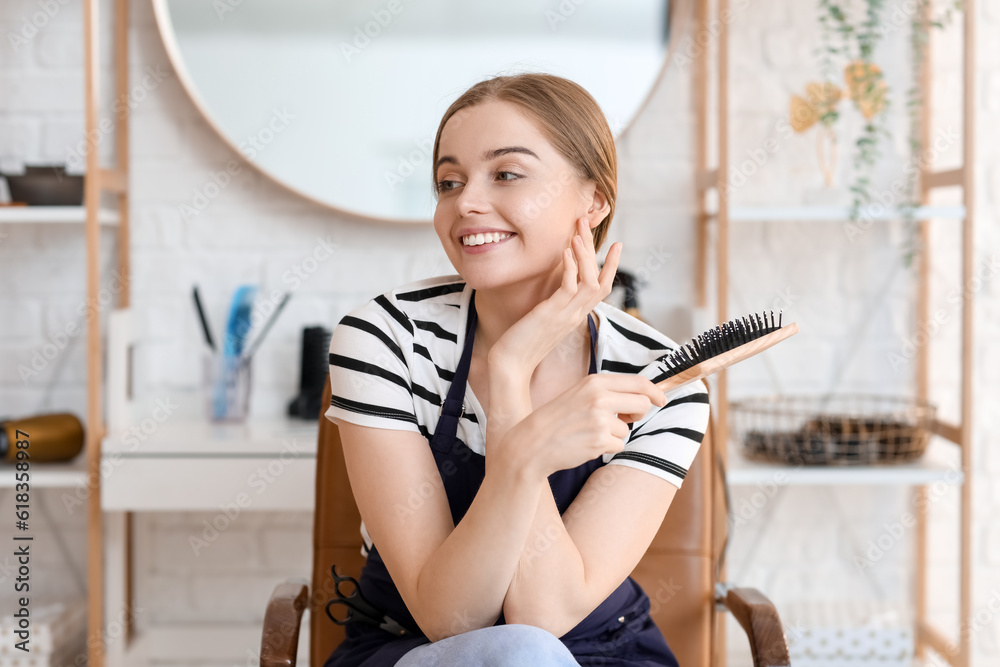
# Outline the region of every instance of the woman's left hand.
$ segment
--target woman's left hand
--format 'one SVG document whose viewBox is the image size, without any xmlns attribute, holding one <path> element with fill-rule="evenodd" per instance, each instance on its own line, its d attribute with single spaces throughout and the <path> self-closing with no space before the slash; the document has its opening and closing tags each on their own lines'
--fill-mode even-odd
<svg viewBox="0 0 1000 667">
<path fill-rule="evenodd" d="M 514 367 L 528 379 L 543 359 L 572 332 L 595 306 L 610 294 L 621 251 L 621 242 L 614 243 L 608 251 L 604 266 L 598 276 L 596 254 L 591 231 L 586 218 L 582 216 L 577 222 L 577 233 L 563 253 L 563 279 L 560 287 L 547 299 L 541 302 L 503 334 L 490 350 L 488 363 L 503 365 L 507 373 Z M 574 349 L 578 349 L 575 343 L 570 341 Z"/>
</svg>

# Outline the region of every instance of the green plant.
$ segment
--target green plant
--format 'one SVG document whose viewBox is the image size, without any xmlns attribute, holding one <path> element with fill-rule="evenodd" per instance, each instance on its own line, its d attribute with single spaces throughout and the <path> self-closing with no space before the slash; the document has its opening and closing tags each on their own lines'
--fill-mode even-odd
<svg viewBox="0 0 1000 667">
<path fill-rule="evenodd" d="M 878 140 L 880 136 L 892 139 L 885 125 L 886 114 L 882 112 L 889 107 L 886 85 L 880 69 L 872 62 L 872 56 L 884 31 L 881 18 L 885 0 L 865 0 L 865 19 L 856 26 L 849 21 L 849 0 L 842 5 L 833 0 L 819 0 L 820 18 L 823 35 L 823 54 L 821 60 L 824 76 L 831 77 L 833 69 L 832 56 L 840 56 L 846 61 L 845 80 L 851 92 L 850 96 L 866 118 L 861 135 L 856 139 L 853 160 L 856 181 L 849 188 L 853 195 L 850 219 L 856 223 L 862 204 L 872 200 L 870 172 L 881 155 L 878 149 Z M 842 42 L 839 47 L 831 44 L 830 31 L 838 33 Z M 864 100 L 872 101 L 865 106 Z"/>
<path fill-rule="evenodd" d="M 915 219 L 915 211 L 920 203 L 920 197 L 917 191 L 917 176 L 920 170 L 913 167 L 922 166 L 925 160 L 920 134 L 920 124 L 921 114 L 926 102 L 923 96 L 927 91 L 923 91 L 919 82 L 925 49 L 929 39 L 929 31 L 932 26 L 943 30 L 950 22 L 954 12 L 962 10 L 963 0 L 957 0 L 944 10 L 943 16 L 936 19 L 932 16 L 926 23 L 924 17 L 932 0 L 916 0 L 917 5 L 910 17 L 910 49 L 912 81 L 907 93 L 907 106 L 909 114 L 909 131 L 908 142 L 911 164 L 907 171 L 908 179 L 905 189 L 907 196 L 901 206 L 905 224 L 908 230 L 909 242 L 905 248 L 904 264 L 909 267 L 916 252 L 921 249 L 916 241 L 918 230 Z"/>
<path fill-rule="evenodd" d="M 860 135 L 855 141 L 855 151 L 853 156 L 854 182 L 848 187 L 853 196 L 850 212 L 851 223 L 858 223 L 862 206 L 873 202 L 871 173 L 881 153 L 879 146 L 880 138 L 892 139 L 887 124 L 889 101 L 888 88 L 881 71 L 873 61 L 874 51 L 887 30 L 882 18 L 886 0 L 865 0 L 864 19 L 855 26 L 850 20 L 850 0 L 818 0 L 821 32 L 821 45 L 818 50 L 822 75 L 828 83 L 835 71 L 834 58 L 846 61 L 845 78 L 850 97 L 866 120 Z M 919 204 L 914 163 L 921 159 L 920 118 L 924 104 L 919 83 L 921 65 L 930 27 L 945 28 L 954 12 L 962 6 L 962 0 L 956 0 L 946 11 L 942 18 L 925 22 L 924 15 L 931 0 L 917 0 L 909 19 L 912 85 L 906 93 L 909 115 L 909 132 L 910 168 L 906 170 L 908 180 L 904 190 L 905 196 L 900 206 L 908 232 L 908 241 L 905 248 L 904 263 L 908 267 L 916 250 L 915 210 Z M 825 111 L 822 118 L 828 128 L 839 118 L 839 112 L 834 108 Z M 839 36 L 839 44 L 834 43 Z"/>
</svg>

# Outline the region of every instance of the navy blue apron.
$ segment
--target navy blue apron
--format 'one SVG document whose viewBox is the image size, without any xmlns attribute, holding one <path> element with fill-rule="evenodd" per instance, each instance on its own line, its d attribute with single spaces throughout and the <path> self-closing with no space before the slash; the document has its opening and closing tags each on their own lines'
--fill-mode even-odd
<svg viewBox="0 0 1000 667">
<path fill-rule="evenodd" d="M 561 638 L 580 664 L 610 667 L 677 667 L 677 662 L 661 633 L 649 616 L 650 600 L 637 583 L 630 576 L 588 616 Z M 345 628 L 345 641 L 332 652 L 323 667 L 390 667 L 410 650 L 429 641 L 421 632 L 398 592 L 374 544 L 369 552 L 359 580 L 360 593 L 370 602 L 415 634 L 398 638 L 381 629 L 360 623 L 350 623 Z M 462 415 L 477 318 L 473 291 L 470 298 L 465 345 L 430 445 L 446 491 L 454 524 L 458 524 L 473 501 L 485 475 L 485 457 L 474 452 L 456 436 L 459 419 Z M 560 515 L 568 508 L 592 472 L 605 464 L 599 456 L 575 468 L 555 472 L 548 478 Z M 596 373 L 596 325 L 588 313 L 591 346 L 589 374 Z M 505 624 L 502 612 L 494 625 Z"/>
</svg>

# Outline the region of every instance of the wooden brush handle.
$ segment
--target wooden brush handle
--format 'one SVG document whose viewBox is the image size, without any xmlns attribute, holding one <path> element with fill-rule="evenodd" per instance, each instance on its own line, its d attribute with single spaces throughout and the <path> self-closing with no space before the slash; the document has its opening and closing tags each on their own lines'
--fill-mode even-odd
<svg viewBox="0 0 1000 667">
<path fill-rule="evenodd" d="M 798 332 L 798 324 L 793 322 L 775 331 L 699 363 L 694 366 L 664 380 L 655 385 L 665 393 L 687 384 L 698 380 L 762 352 L 779 342 Z"/>
</svg>

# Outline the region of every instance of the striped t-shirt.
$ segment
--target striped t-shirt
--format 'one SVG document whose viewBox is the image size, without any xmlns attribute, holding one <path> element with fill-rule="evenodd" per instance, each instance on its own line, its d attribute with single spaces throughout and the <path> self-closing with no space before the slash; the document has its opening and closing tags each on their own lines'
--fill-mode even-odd
<svg viewBox="0 0 1000 667">
<path fill-rule="evenodd" d="M 333 331 L 329 354 L 332 399 L 325 416 L 333 422 L 340 419 L 363 426 L 418 432 L 430 440 L 462 354 L 471 289 L 459 275 L 433 277 L 403 285 L 374 298 L 345 315 Z M 709 419 L 708 393 L 703 379 L 669 391 L 665 407 L 653 406 L 641 419 L 630 424 L 622 452 L 603 454 L 603 463 L 623 465 L 644 470 L 680 487 L 703 439 Z M 675 342 L 652 327 L 607 302 L 599 302 L 593 310 L 598 319 L 596 362 L 599 373 L 639 373 L 655 381 L 662 372 L 654 362 L 679 346 Z M 486 415 L 470 387 L 466 386 L 463 414 L 458 423 L 456 437 L 477 454 L 485 456 Z M 371 542 L 362 522 L 362 534 L 369 549 Z"/>
</svg>

